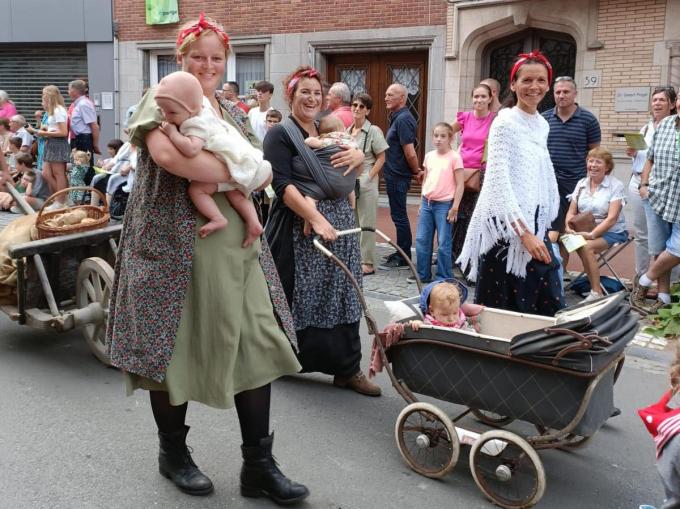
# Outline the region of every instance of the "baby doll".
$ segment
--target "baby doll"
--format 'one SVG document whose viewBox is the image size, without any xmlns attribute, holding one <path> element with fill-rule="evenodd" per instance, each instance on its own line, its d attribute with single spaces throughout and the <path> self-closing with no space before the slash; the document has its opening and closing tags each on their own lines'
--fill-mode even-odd
<svg viewBox="0 0 680 509">
<path fill-rule="evenodd" d="M 465 314 L 461 308 L 461 296 L 457 285 L 449 282 L 440 282 L 432 287 L 427 304 L 427 311 L 425 315 L 424 321 L 418 320 L 414 320 L 410 322 L 411 328 L 416 331 L 424 324 L 460 329 L 467 327 L 467 319 Z"/>
<path fill-rule="evenodd" d="M 328 115 L 320 119 L 318 129 L 319 133 L 319 137 L 309 136 L 304 141 L 307 146 L 313 149 L 315 153 L 320 160 L 326 160 L 328 166 L 330 166 L 330 157 L 333 153 L 323 150 L 329 147 L 342 145 L 352 148 L 357 148 L 357 144 L 349 133 L 344 132 L 344 126 L 341 120 L 332 115 Z M 355 208 L 356 198 L 353 190 L 347 197 L 352 208 Z M 304 223 L 304 234 L 308 236 L 311 232 L 311 225 L 307 222 Z M 304 198 L 316 207 L 317 200 L 309 196 Z M 342 174 L 347 175 L 349 170 Z M 334 168 L 329 171 L 337 171 Z"/>
<path fill-rule="evenodd" d="M 318 128 L 319 136 L 315 137 L 311 136 L 305 139 L 305 144 L 313 149 L 317 149 L 335 145 L 345 145 L 351 148 L 357 148 L 356 143 L 349 133 L 345 132 L 344 125 L 341 120 L 331 114 L 320 119 Z"/>
<path fill-rule="evenodd" d="M 261 235 L 262 229 L 254 205 L 247 197 L 255 190 L 259 190 L 268 184 L 271 176 L 271 164 L 264 160 L 262 152 L 252 147 L 236 129 L 218 117 L 208 99 L 204 97 L 198 78 L 188 73 L 179 71 L 170 74 L 162 79 L 156 91 L 155 100 L 163 114 L 164 120 L 161 129 L 181 153 L 187 157 L 195 157 L 203 150 L 209 151 L 226 163 L 234 183 L 211 184 L 192 181 L 189 187 L 189 195 L 196 207 L 209 221 L 199 229 L 199 236 L 203 238 L 215 231 L 227 227 L 227 221 L 211 196 L 216 192 L 224 192 L 230 203 L 243 219 L 246 225 L 246 236 L 242 247 L 248 247 Z"/>
</svg>

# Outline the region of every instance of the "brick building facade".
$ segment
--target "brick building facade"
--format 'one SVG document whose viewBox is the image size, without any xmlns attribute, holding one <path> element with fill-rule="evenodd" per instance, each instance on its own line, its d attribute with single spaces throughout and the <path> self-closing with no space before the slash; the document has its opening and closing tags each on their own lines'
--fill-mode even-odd
<svg viewBox="0 0 680 509">
<path fill-rule="evenodd" d="M 195 18 L 201 10 L 223 23 L 232 39 L 234 52 L 228 63 L 226 78 L 247 85 L 258 79 L 270 79 L 277 87 L 273 106 L 287 110 L 279 92 L 282 78 L 298 64 L 312 64 L 328 75 L 329 81 L 344 80 L 355 90 L 365 88 L 381 103 L 385 85 L 394 79 L 403 81 L 409 90 L 409 103 L 419 119 L 423 141 L 434 122 L 453 119 L 457 111 L 471 108 L 470 93 L 473 85 L 486 76 L 507 76 L 508 62 L 518 51 L 541 47 L 554 55 L 558 73 L 574 75 L 579 86 L 578 102 L 599 116 L 603 130 L 603 143 L 621 156 L 624 148 L 617 133 L 641 127 L 649 114 L 642 105 L 645 91 L 658 84 L 680 85 L 680 23 L 680 0 L 389 0 L 377 3 L 366 0 L 339 0 L 324 8 L 309 0 L 273 0 L 257 4 L 241 0 L 210 0 L 198 1 L 178 0 L 181 21 Z M 144 86 L 155 84 L 162 74 L 173 69 L 172 52 L 178 25 L 152 26 L 144 25 L 144 5 L 138 0 L 115 0 L 114 8 L 119 48 L 120 112 L 138 100 Z M 386 112 L 379 106 L 372 119 L 376 124 L 386 126 Z"/>
</svg>

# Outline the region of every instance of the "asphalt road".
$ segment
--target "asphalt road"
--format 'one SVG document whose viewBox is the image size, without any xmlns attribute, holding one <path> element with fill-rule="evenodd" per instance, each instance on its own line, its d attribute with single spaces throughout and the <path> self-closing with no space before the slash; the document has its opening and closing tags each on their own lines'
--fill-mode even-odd
<svg viewBox="0 0 680 509">
<path fill-rule="evenodd" d="M 91 356 L 78 331 L 62 335 L 34 331 L 10 322 L 2 315 L 0 319 L 0 508 L 238 508 L 275 507 L 267 501 L 242 499 L 239 494 L 240 438 L 235 411 L 218 411 L 198 404 L 190 405 L 188 423 L 193 427 L 188 437 L 197 463 L 212 478 L 217 490 L 210 497 L 194 498 L 181 494 L 156 472 L 157 436 L 145 392 L 126 397 L 120 373 L 103 367 Z M 474 483 L 468 465 L 468 447 L 463 447 L 456 469 L 442 480 L 431 480 L 412 472 L 401 458 L 394 442 L 394 420 L 405 405 L 384 375 L 377 377 L 385 395 L 375 400 L 331 387 L 329 376 L 305 375 L 278 380 L 273 387 L 272 427 L 276 432 L 274 451 L 285 473 L 309 485 L 312 495 L 301 508 L 377 509 L 382 508 L 491 508 Z M 634 410 L 656 400 L 665 388 L 664 364 L 629 356 L 616 388 L 616 403 L 624 412 L 601 429 L 584 449 L 572 452 L 553 450 L 540 452 L 547 476 L 547 492 L 538 506 L 552 509 L 635 508 L 642 503 L 661 505 L 661 485 L 655 468 L 653 443 Z M 487 428 L 466 417 L 459 425 L 482 431 Z M 508 429 L 529 434 L 534 430 L 526 425 L 512 424 Z M 364 353 L 367 359 L 371 340 L 363 334 Z M 452 414 L 463 408 L 439 403 Z M 377 310 L 378 320 L 385 323 L 385 315 Z"/>
</svg>

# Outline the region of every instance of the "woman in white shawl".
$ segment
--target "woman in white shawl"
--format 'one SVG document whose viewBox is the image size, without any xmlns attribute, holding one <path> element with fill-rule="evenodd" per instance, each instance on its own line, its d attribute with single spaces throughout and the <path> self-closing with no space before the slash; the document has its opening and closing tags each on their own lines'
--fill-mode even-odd
<svg viewBox="0 0 680 509">
<path fill-rule="evenodd" d="M 554 171 L 547 148 L 548 124 L 537 111 L 537 107 L 549 89 L 552 78 L 552 66 L 538 50 L 527 54 L 521 54 L 510 74 L 510 86 L 516 105 L 500 111 L 490 130 L 485 181 L 467 232 L 465 243 L 458 261 L 463 268 L 470 267 L 470 279 L 477 280 L 475 302 L 492 307 L 551 316 L 564 305 L 558 273 L 559 262 L 555 259 L 547 239 L 547 229 L 558 212 L 559 198 Z"/>
</svg>

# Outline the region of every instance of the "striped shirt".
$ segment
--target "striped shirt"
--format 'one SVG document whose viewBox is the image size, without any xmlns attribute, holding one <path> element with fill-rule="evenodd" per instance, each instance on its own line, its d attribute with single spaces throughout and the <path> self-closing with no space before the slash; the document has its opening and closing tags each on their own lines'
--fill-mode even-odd
<svg viewBox="0 0 680 509">
<path fill-rule="evenodd" d="M 668 442 L 672 438 L 680 432 L 680 414 L 676 414 L 664 420 L 657 428 L 658 433 L 654 438 L 657 458 L 660 457 L 664 447 Z"/>
<path fill-rule="evenodd" d="M 548 148 L 558 182 L 576 182 L 586 176 L 586 159 L 589 147 L 601 143 L 601 132 L 598 120 L 592 113 L 578 106 L 570 118 L 563 122 L 557 114 L 557 107 L 541 113 L 549 125 L 550 129 L 547 142 Z"/>
<path fill-rule="evenodd" d="M 656 214 L 666 221 L 672 223 L 680 223 L 680 133 L 677 126 L 678 114 L 664 118 L 657 127 L 653 140 L 647 152 L 647 158 L 654 163 L 649 180 L 649 203 Z"/>
</svg>

